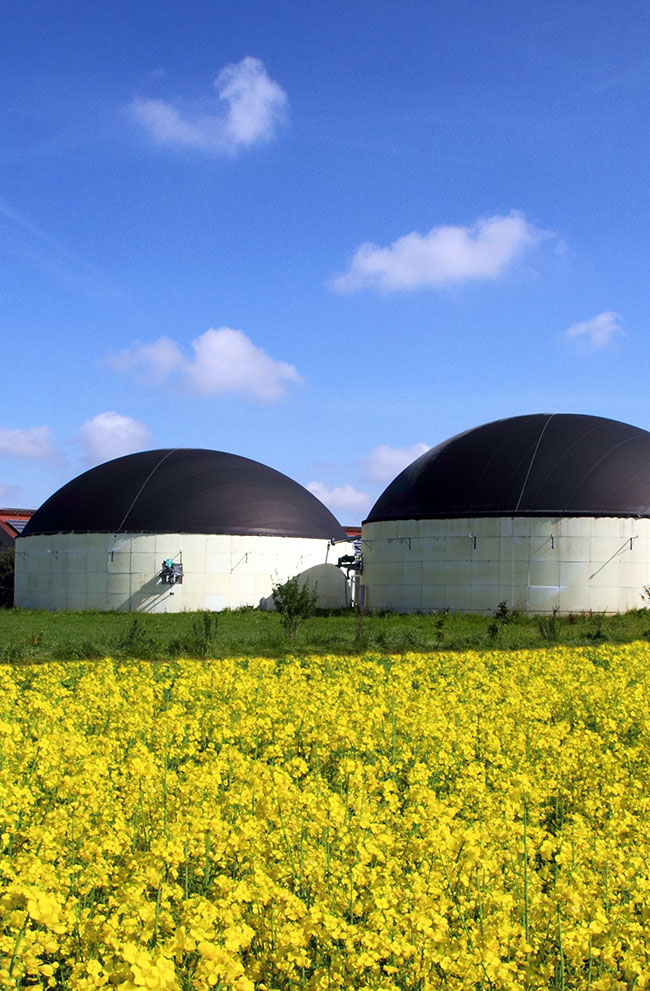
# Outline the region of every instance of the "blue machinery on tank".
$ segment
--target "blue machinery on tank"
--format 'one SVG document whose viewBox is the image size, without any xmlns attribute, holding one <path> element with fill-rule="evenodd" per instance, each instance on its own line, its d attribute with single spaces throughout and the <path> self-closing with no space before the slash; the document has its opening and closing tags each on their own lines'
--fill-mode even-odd
<svg viewBox="0 0 650 991">
<path fill-rule="evenodd" d="M 177 584 L 182 584 L 183 580 L 183 567 L 182 556 L 180 561 L 176 562 L 171 558 L 163 560 L 160 575 L 161 583 L 173 586 Z"/>
</svg>

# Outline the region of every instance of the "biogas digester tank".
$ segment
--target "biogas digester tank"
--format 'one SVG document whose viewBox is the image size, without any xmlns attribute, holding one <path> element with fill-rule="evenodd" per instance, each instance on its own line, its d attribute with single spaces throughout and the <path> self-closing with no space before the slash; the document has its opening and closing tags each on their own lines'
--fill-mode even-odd
<svg viewBox="0 0 650 991">
<path fill-rule="evenodd" d="M 347 604 L 346 578 L 334 567 L 346 545 L 331 547 L 332 540 L 345 540 L 345 532 L 327 508 L 304 487 L 272 468 L 238 455 L 202 449 L 168 449 L 142 452 L 115 459 L 83 473 L 56 492 L 35 513 L 16 544 L 16 605 L 34 609 L 179 611 L 269 604 L 273 584 L 299 574 L 318 581 L 319 605 L 335 607 Z"/>
<path fill-rule="evenodd" d="M 513 609 L 531 613 L 595 611 L 616 612 L 643 606 L 643 587 L 650 582 L 650 433 L 637 427 L 607 418 L 574 414 L 531 414 L 493 421 L 460 434 L 431 449 L 406 468 L 381 494 L 363 525 L 365 605 L 369 610 L 493 612 L 503 600 Z"/>
</svg>

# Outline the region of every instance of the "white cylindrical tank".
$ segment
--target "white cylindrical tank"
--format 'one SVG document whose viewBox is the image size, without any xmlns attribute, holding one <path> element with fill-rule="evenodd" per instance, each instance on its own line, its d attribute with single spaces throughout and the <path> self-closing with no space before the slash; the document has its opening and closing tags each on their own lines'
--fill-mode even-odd
<svg viewBox="0 0 650 991">
<path fill-rule="evenodd" d="M 650 520 L 625 518 L 544 517 L 502 518 L 461 518 L 444 520 L 392 521 L 365 524 L 363 537 L 365 600 L 366 609 L 412 612 L 442 611 L 492 613 L 503 600 L 513 609 L 532 614 L 581 611 L 620 612 L 646 605 L 641 594 L 650 580 Z"/>
<path fill-rule="evenodd" d="M 349 604 L 349 586 L 336 563 L 345 550 L 345 533 L 326 507 L 303 487 L 271 468 L 238 456 L 211 451 L 180 449 L 144 452 L 101 465 L 65 485 L 36 512 L 16 546 L 15 604 L 30 609 L 174 611 L 270 606 L 273 586 L 297 574 L 317 589 L 320 608 L 340 608 Z M 165 581 L 163 563 L 168 561 L 182 570 L 182 581 L 170 584 Z"/>
<path fill-rule="evenodd" d="M 291 537 L 179 534 L 91 534 L 63 533 L 47 535 L 34 535 L 21 541 L 17 551 L 15 602 L 25 608 L 74 611 L 87 609 L 168 612 L 251 606 L 269 608 L 273 585 L 321 565 L 321 570 L 315 578 L 308 574 L 304 579 L 317 587 L 320 608 L 340 608 L 349 604 L 349 593 L 345 577 L 335 565 L 341 551 L 327 540 Z M 167 558 L 183 565 L 183 581 L 172 586 L 161 581 L 162 564 Z"/>
<path fill-rule="evenodd" d="M 650 432 L 605 418 L 569 414 L 538 414 L 497 421 L 459 435 L 422 455 L 389 485 L 362 526 L 364 597 L 367 610 L 492 612 L 505 600 L 510 608 L 529 613 L 617 612 L 644 606 L 644 587 L 650 583 Z"/>
</svg>

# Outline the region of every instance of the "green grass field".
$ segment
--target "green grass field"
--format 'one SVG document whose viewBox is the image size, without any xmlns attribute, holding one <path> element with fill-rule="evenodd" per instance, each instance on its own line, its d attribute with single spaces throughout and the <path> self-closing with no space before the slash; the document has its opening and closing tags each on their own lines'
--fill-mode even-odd
<svg viewBox="0 0 650 991">
<path fill-rule="evenodd" d="M 96 612 L 74 613 L 0 609 L 0 661 L 9 662 L 91 658 L 108 656 L 162 659 L 183 656 L 204 656 L 262 655 L 276 657 L 289 653 L 345 653 L 367 650 L 394 653 L 413 651 L 485 649 L 532 649 L 549 644 L 586 645 L 602 642 L 622 643 L 650 637 L 650 611 L 643 609 L 620 615 L 581 614 L 561 617 L 483 616 L 436 613 L 424 615 L 384 614 L 319 614 L 305 621 L 293 641 L 283 633 L 278 614 L 250 609 L 214 613 L 142 614 Z"/>
</svg>

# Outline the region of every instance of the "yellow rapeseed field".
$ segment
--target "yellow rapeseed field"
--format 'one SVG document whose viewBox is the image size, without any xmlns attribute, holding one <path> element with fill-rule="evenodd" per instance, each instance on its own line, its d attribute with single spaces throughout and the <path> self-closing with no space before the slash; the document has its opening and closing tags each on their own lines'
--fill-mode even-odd
<svg viewBox="0 0 650 991">
<path fill-rule="evenodd" d="M 0 987 L 135 991 L 325 989 L 640 989 L 650 987 L 650 645 L 620 647 L 348 657 L 256 658 L 168 663 L 103 661 L 0 668 Z"/>
</svg>

